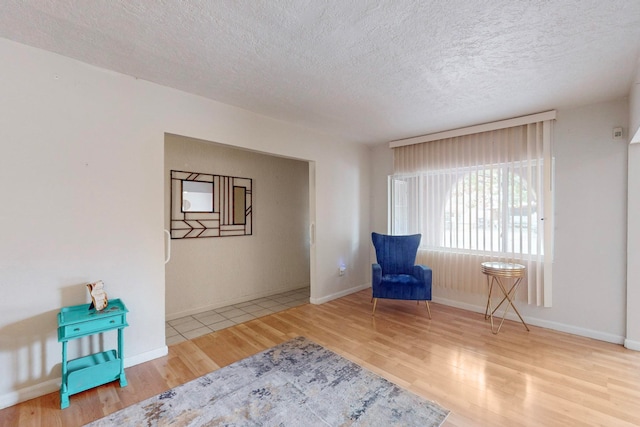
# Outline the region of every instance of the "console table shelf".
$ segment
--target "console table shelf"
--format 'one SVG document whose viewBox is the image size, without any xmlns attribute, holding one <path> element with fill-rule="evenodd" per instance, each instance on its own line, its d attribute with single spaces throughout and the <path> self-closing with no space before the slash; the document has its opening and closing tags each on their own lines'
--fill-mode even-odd
<svg viewBox="0 0 640 427">
<path fill-rule="evenodd" d="M 128 325 L 126 319 L 127 308 L 120 299 L 114 299 L 102 312 L 89 308 L 91 304 L 86 304 L 62 308 L 58 315 L 58 341 L 62 343 L 62 382 L 60 392 L 62 409 L 69 407 L 69 396 L 106 383 L 119 379 L 121 388 L 127 385 L 123 361 L 123 329 Z M 92 354 L 72 360 L 67 361 L 67 344 L 70 340 L 118 329 L 118 349 Z"/>
</svg>

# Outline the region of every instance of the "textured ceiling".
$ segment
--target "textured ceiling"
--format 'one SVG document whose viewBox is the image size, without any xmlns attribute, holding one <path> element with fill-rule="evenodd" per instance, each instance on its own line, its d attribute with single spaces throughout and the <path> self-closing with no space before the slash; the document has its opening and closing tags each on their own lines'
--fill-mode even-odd
<svg viewBox="0 0 640 427">
<path fill-rule="evenodd" d="M 640 51 L 640 0 L 387 0 L 379 1 L 309 0 L 3 0 L 0 9 L 0 37 L 52 51 L 78 60 L 226 103 L 269 116 L 333 134 L 345 140 L 367 143 L 393 140 L 542 111 L 602 101 L 625 96 L 629 91 Z"/>
</svg>

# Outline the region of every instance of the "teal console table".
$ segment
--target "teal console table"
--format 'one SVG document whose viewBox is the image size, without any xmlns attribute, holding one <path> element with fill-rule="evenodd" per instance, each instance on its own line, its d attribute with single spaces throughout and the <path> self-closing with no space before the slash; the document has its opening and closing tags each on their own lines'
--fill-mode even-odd
<svg viewBox="0 0 640 427">
<path fill-rule="evenodd" d="M 127 385 L 123 361 L 123 330 L 127 325 L 126 318 L 127 308 L 120 299 L 110 300 L 107 307 L 101 311 L 89 308 L 90 304 L 86 304 L 62 308 L 58 315 L 58 341 L 62 343 L 62 382 L 60 392 L 62 409 L 69 407 L 69 396 L 106 383 L 119 379 L 121 388 Z M 67 344 L 70 340 L 118 329 L 117 350 L 109 350 L 67 361 Z"/>
</svg>

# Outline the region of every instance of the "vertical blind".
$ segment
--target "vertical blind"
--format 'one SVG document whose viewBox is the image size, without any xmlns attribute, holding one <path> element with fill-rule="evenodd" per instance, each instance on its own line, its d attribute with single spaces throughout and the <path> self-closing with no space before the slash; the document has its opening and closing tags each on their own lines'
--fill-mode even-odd
<svg viewBox="0 0 640 427">
<path fill-rule="evenodd" d="M 551 306 L 553 215 L 551 136 L 551 119 L 532 123 L 397 147 L 394 148 L 394 174 L 389 178 L 390 212 L 390 230 L 392 234 L 422 233 L 422 239 L 418 260 L 432 268 L 434 286 L 469 292 L 485 292 L 486 280 L 480 271 L 480 263 L 486 261 L 516 262 L 527 266 L 527 299 L 530 304 Z"/>
</svg>

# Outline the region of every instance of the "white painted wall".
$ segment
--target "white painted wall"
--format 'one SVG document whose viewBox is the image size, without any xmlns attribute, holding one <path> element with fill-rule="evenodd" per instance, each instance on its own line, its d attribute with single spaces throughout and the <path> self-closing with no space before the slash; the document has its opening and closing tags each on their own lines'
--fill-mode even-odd
<svg viewBox="0 0 640 427">
<path fill-rule="evenodd" d="M 626 99 L 559 111 L 554 131 L 556 168 L 556 222 L 554 275 L 552 308 L 541 308 L 526 305 L 526 301 L 519 302 L 519 310 L 530 323 L 609 341 L 621 343 L 625 337 L 626 284 L 626 220 L 627 146 L 625 142 L 612 140 L 612 129 L 617 126 L 628 127 L 628 104 Z M 446 289 L 434 288 L 434 300 L 440 302 L 484 313 L 486 294 L 466 294 Z M 386 188 L 380 176 L 373 179 L 373 199 L 371 225 L 384 231 L 386 224 Z M 378 147 L 372 156 L 372 172 L 381 174 L 392 174 L 393 160 L 391 150 L 385 147 Z M 518 299 L 524 299 L 525 293 L 521 292 Z"/>
<path fill-rule="evenodd" d="M 313 162 L 315 193 L 310 193 L 311 219 L 316 221 L 317 241 L 312 247 L 311 301 L 320 302 L 366 286 L 369 236 L 369 150 L 311 131 L 216 102 L 101 69 L 48 52 L 0 39 L 0 201 L 0 222 L 4 227 L 0 249 L 0 408 L 56 389 L 59 384 L 61 354 L 56 335 L 56 314 L 61 306 L 88 302 L 85 282 L 102 279 L 111 298 L 122 298 L 130 310 L 129 327 L 125 331 L 125 355 L 128 366 L 166 353 L 164 330 L 165 310 L 164 248 L 164 133 L 183 135 Z M 86 342 L 69 346 L 72 356 L 100 344 Z M 340 259 L 348 266 L 347 275 L 338 278 L 337 270 Z M 105 336 L 106 346 L 114 340 Z"/>
<path fill-rule="evenodd" d="M 389 147 L 388 143 L 381 143 L 372 148 L 371 187 L 372 211 L 371 220 L 372 232 L 376 232 L 384 234 L 388 232 L 388 176 L 393 174 L 393 152 Z M 371 253 L 375 256 L 375 250 L 371 244 Z"/>
<path fill-rule="evenodd" d="M 627 135 L 630 140 L 640 129 L 640 58 L 637 63 L 635 77 L 630 88 L 629 100 L 630 118 L 630 126 Z"/>
<path fill-rule="evenodd" d="M 629 144 L 628 151 L 628 179 L 627 184 L 628 188 L 627 209 L 628 214 L 627 222 L 627 309 L 626 334 L 625 347 L 640 351 L 640 292 L 640 245 L 640 142 Z M 630 91 L 629 102 L 630 108 L 630 125 L 628 135 L 629 139 L 640 134 L 640 60 L 635 78 Z"/>
<path fill-rule="evenodd" d="M 167 319 L 172 319 L 285 291 L 309 286 L 309 162 L 273 156 L 180 136 L 167 134 L 165 138 L 165 209 L 164 227 L 169 230 L 170 171 L 175 170 L 251 178 L 253 189 L 252 214 L 252 235 L 219 238 L 175 239 L 171 240 L 171 260 L 165 267 Z"/>
<path fill-rule="evenodd" d="M 388 143 L 381 143 L 372 148 L 371 185 L 371 215 L 370 219 L 371 227 L 371 231 L 384 234 L 388 233 L 388 176 L 393 174 L 393 152 L 389 147 Z M 371 264 L 376 262 L 375 248 L 371 242 L 369 253 L 370 260 L 368 268 L 369 276 L 369 281 L 371 281 Z"/>
</svg>

